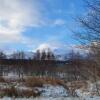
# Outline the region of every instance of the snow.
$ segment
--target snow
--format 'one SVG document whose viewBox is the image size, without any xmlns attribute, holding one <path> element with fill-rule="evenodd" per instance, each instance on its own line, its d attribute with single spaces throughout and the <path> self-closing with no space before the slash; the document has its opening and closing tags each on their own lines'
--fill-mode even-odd
<svg viewBox="0 0 100 100">
<path fill-rule="evenodd" d="M 98 96 L 94 96 L 96 97 L 87 97 L 86 100 L 100 100 L 100 97 Z"/>
<path fill-rule="evenodd" d="M 57 85 L 59 86 L 48 85 L 44 85 L 43 88 L 40 88 L 42 92 L 41 96 L 46 97 L 59 97 L 57 96 L 61 97 L 65 97 L 68 96 L 67 90 L 62 86 Z"/>
<path fill-rule="evenodd" d="M 14 99 L 6 97 L 0 99 L 1 100 L 100 100 L 100 96 L 97 96 L 96 91 L 96 83 L 93 83 L 89 82 L 87 87 L 85 88 L 79 88 L 75 90 L 76 93 L 78 97 L 74 98 L 73 97 L 69 97 L 69 95 L 67 89 L 64 88 L 64 87 L 60 85 L 56 85 L 44 84 L 43 87 L 28 87 L 24 85 L 26 84 L 16 82 L 14 84 L 14 82 L 10 84 L 6 83 L 0 83 L 0 88 L 1 90 L 7 88 L 11 88 L 9 87 L 13 86 L 18 90 L 16 91 L 29 90 L 33 90 L 35 91 L 36 89 L 36 92 L 40 92 L 41 93 L 40 97 L 34 98 L 30 97 L 32 98 L 24 98 L 26 97 L 22 98 L 18 98 Z M 100 81 L 97 82 L 100 87 Z"/>
<path fill-rule="evenodd" d="M 79 100 L 100 100 L 100 96 L 97 96 L 97 94 L 96 83 L 90 83 L 89 81 L 87 89 L 84 89 L 86 90 L 79 88 L 81 89 L 76 89 L 75 91 L 78 97 L 79 95 L 79 98 L 82 98 Z M 97 85 L 100 85 L 100 82 L 96 82 L 99 84 Z M 100 88 L 100 87 L 99 87 L 99 88 Z"/>
<path fill-rule="evenodd" d="M 57 98 L 49 97 L 45 97 L 33 98 L 17 98 L 15 99 L 11 98 L 5 97 L 1 99 L 0 100 L 80 100 L 77 98 L 72 98 L 74 99 L 67 97 L 68 98 L 62 97 Z"/>
<path fill-rule="evenodd" d="M 69 97 L 55 97 L 57 98 L 49 97 L 45 97 L 31 98 L 18 98 L 14 99 L 14 98 L 5 97 L 1 99 L 0 100 L 100 100 L 100 97 L 96 97 L 92 98 L 88 97 L 84 99 L 77 98 Z"/>
<path fill-rule="evenodd" d="M 75 91 L 77 94 L 77 96 L 82 97 L 90 96 L 90 92 L 89 91 L 83 92 L 82 90 L 78 89 L 75 90 Z"/>
<path fill-rule="evenodd" d="M 19 86 L 17 87 L 16 85 L 15 87 L 18 91 L 27 90 L 33 90 L 31 88 L 24 86 Z"/>
<path fill-rule="evenodd" d="M 8 79 L 12 80 L 19 79 L 19 77 L 17 73 L 10 72 L 10 74 L 9 72 L 7 76 L 4 75 L 3 77 L 4 79 Z"/>
</svg>

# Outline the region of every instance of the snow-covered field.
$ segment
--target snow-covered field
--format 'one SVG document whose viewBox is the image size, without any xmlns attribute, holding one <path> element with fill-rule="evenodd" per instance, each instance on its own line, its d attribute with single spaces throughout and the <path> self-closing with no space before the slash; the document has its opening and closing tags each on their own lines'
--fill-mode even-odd
<svg viewBox="0 0 100 100">
<path fill-rule="evenodd" d="M 0 100 L 100 100 L 100 97 L 96 97 L 90 98 L 92 97 L 87 97 L 83 99 L 84 98 L 80 98 L 66 97 L 55 97 L 57 98 L 49 97 L 45 97 L 31 98 L 15 98 L 17 99 L 5 97 L 1 99 Z"/>
<path fill-rule="evenodd" d="M 24 94 L 23 91 L 34 91 L 35 93 L 39 93 L 41 94 L 35 97 L 37 98 L 29 96 L 29 98 L 25 98 L 27 97 L 26 95 L 28 94 L 26 94 L 23 96 L 16 96 L 16 98 L 7 97 L 6 94 L 2 96 L 4 98 L 0 98 L 0 100 L 100 100 L 100 97 L 98 96 L 97 95 L 96 83 L 87 82 L 86 88 L 85 86 L 77 88 L 75 84 L 75 88 L 74 86 L 75 90 L 74 91 L 77 97 L 71 97 L 72 93 L 71 95 L 71 92 L 69 92 L 69 88 L 70 89 L 68 84 L 66 82 L 65 84 L 65 85 L 62 85 L 56 84 L 56 85 L 48 83 L 43 83 L 43 86 L 34 86 L 36 87 L 28 86 L 24 83 L 26 82 L 20 81 L 21 82 L 15 81 L 13 81 L 9 83 L 9 80 L 7 84 L 7 82 L 1 82 L 0 85 L 0 91 L 1 89 L 0 93 L 2 93 L 2 90 L 5 89 L 9 89 L 13 86 L 15 89 L 19 94 L 22 93 Z M 100 89 L 100 82 L 96 82 L 98 83 L 99 91 Z M 65 87 L 66 84 L 67 88 L 65 88 Z M 33 81 L 32 81 L 33 83 L 32 84 L 35 82 Z M 79 83 L 78 81 L 77 83 Z M 21 97 L 23 98 L 20 98 Z"/>
</svg>

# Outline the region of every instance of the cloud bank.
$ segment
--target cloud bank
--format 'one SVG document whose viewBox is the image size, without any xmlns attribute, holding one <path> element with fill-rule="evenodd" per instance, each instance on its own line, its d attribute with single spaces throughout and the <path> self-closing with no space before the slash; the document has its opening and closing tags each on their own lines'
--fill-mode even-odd
<svg viewBox="0 0 100 100">
<path fill-rule="evenodd" d="M 23 35 L 24 30 L 25 32 L 26 27 L 37 27 L 42 24 L 41 19 L 41 14 L 39 10 L 35 1 L 36 0 L 0 0 L 0 43 L 9 43 L 13 42 L 18 43 L 18 42 L 23 43 L 25 43 L 25 41 L 29 41 L 31 39 L 29 39 Z"/>
</svg>

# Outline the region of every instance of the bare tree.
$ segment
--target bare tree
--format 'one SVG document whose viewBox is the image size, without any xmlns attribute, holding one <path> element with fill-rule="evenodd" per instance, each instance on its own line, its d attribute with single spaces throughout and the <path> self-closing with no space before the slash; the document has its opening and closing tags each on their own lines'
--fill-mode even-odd
<svg viewBox="0 0 100 100">
<path fill-rule="evenodd" d="M 94 52 L 94 57 L 96 58 L 94 58 L 96 62 L 98 67 L 100 66 L 100 0 L 94 0 L 88 1 L 90 0 L 85 0 L 86 4 L 88 8 L 88 10 L 87 15 L 80 18 L 79 17 L 79 22 L 80 22 L 83 29 L 82 31 L 75 34 L 76 36 L 77 34 L 78 40 L 79 38 L 81 42 L 85 44 L 86 44 L 87 48 L 89 48 L 92 52 L 93 54 Z"/>
<path fill-rule="evenodd" d="M 25 59 L 25 53 L 22 51 L 18 52 L 15 52 L 13 53 L 11 58 L 14 59 Z"/>
<path fill-rule="evenodd" d="M 40 60 L 41 55 L 40 50 L 37 50 L 34 58 L 36 60 Z"/>
<path fill-rule="evenodd" d="M 22 60 L 22 62 L 25 58 L 25 53 L 22 51 L 18 52 L 15 52 L 13 53 L 11 58 L 13 59 Z M 19 61 L 18 64 L 16 67 L 16 68 L 19 78 L 22 77 L 23 79 L 24 69 L 24 65 L 23 67 Z M 15 68 L 14 67 L 14 69 L 15 69 Z"/>
<path fill-rule="evenodd" d="M 46 55 L 47 57 L 46 56 L 47 60 L 55 60 L 55 55 L 54 54 L 50 49 L 49 47 L 48 50 L 48 51 Z"/>
<path fill-rule="evenodd" d="M 85 45 L 90 51 L 92 55 L 90 56 L 93 57 L 94 65 L 94 69 L 97 69 L 98 66 L 100 69 L 100 0 L 90 0 L 92 1 L 88 0 L 84 0 L 87 6 L 88 10 L 87 15 L 80 18 L 79 19 L 79 23 L 80 21 L 82 28 L 81 26 L 82 30 L 83 31 L 76 33 L 78 34 L 76 34 L 79 40 L 84 44 L 85 44 Z M 95 72 L 94 71 L 95 79 L 94 78 L 95 82 L 97 81 L 96 77 L 97 73 Z M 98 95 L 99 93 L 97 89 Z M 97 88 L 97 85 L 96 86 Z"/>
<path fill-rule="evenodd" d="M 46 60 L 46 51 L 44 49 L 41 53 L 41 60 Z"/>
<path fill-rule="evenodd" d="M 0 59 L 6 59 L 7 58 L 5 53 L 2 51 L 0 51 Z M 3 65 L 0 65 L 0 76 L 4 75 L 3 74 L 4 65 L 3 67 Z M 2 63 L 2 62 L 1 61 L 1 63 Z"/>
</svg>

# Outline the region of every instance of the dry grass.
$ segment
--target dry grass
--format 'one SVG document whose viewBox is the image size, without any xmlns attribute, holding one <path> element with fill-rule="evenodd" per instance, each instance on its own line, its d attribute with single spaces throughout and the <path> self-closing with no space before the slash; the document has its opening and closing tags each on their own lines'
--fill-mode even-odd
<svg viewBox="0 0 100 100">
<path fill-rule="evenodd" d="M 40 79 L 42 78 L 33 77 L 35 78 L 30 78 L 26 79 L 25 84 L 26 86 L 31 87 L 42 87 L 44 83 L 44 80 Z"/>
<path fill-rule="evenodd" d="M 12 84 L 12 87 L 5 88 L 0 90 L 0 97 L 6 96 L 13 97 L 13 96 L 16 97 L 31 97 L 31 96 L 35 97 L 40 96 L 41 93 L 39 91 L 33 90 L 32 89 L 32 88 L 35 89 L 32 87 L 43 87 L 44 84 L 59 85 L 63 85 L 64 87 L 64 82 L 61 80 L 49 77 L 31 77 L 27 78 L 22 80 L 23 79 L 15 80 L 11 81 L 13 80 L 6 80 L 6 82 L 9 86 L 10 83 L 10 87 Z M 19 89 L 18 91 L 18 89 L 14 87 L 16 83 L 19 83 L 23 86 L 30 87 L 31 89 L 31 90 L 29 89 L 25 90 L 21 90 Z M 5 82 L 5 81 L 1 76 L 0 80 L 1 82 Z"/>
<path fill-rule="evenodd" d="M 15 87 L 11 87 L 11 88 L 2 89 L 2 91 L 0 93 L 0 97 L 8 96 L 9 97 L 14 97 L 12 96 L 17 97 L 27 97 L 28 98 L 33 96 L 34 97 L 40 96 L 40 93 L 38 92 L 36 92 L 32 90 L 21 90 L 21 91 L 16 89 Z"/>
<path fill-rule="evenodd" d="M 48 77 L 42 79 L 45 80 L 45 84 L 58 85 L 63 85 L 64 83 L 64 81 L 54 78 Z"/>
<path fill-rule="evenodd" d="M 19 96 L 22 97 L 27 97 L 28 98 L 33 96 L 34 97 L 40 96 L 40 93 L 39 92 L 35 93 L 37 92 L 30 90 L 24 90 L 20 92 L 18 93 L 20 93 Z"/>
<path fill-rule="evenodd" d="M 8 78 L 10 79 L 5 79 L 7 83 L 18 82 L 18 83 L 25 82 L 25 80 L 23 79 L 18 78 L 20 79 L 12 79 Z"/>
<path fill-rule="evenodd" d="M 7 88 L 2 90 L 2 95 L 10 97 L 14 96 L 17 97 L 18 95 L 18 93 L 16 89 L 14 89 L 16 88 L 12 86 L 11 88 Z"/>
<path fill-rule="evenodd" d="M 63 85 L 65 83 L 63 81 L 58 79 L 47 77 L 42 78 L 38 77 L 33 77 L 26 79 L 25 84 L 26 86 L 31 87 L 42 87 L 44 83 L 45 84 L 58 85 Z"/>
</svg>

